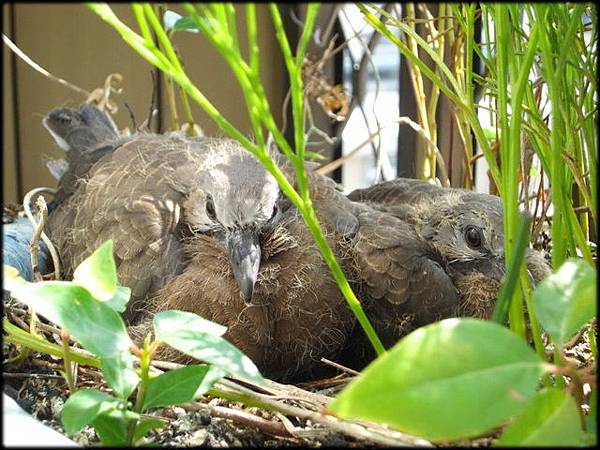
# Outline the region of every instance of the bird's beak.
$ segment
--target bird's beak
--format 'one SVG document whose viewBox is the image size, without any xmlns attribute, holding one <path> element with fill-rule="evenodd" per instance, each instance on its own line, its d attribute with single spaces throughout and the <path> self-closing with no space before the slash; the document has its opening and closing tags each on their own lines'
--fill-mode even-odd
<svg viewBox="0 0 600 450">
<path fill-rule="evenodd" d="M 229 254 L 229 259 L 234 276 L 239 286 L 242 299 L 246 302 L 252 298 L 254 287 L 260 266 L 261 254 L 261 250 L 258 237 L 255 231 L 244 229 L 231 232 L 227 238 L 227 243 Z"/>
</svg>

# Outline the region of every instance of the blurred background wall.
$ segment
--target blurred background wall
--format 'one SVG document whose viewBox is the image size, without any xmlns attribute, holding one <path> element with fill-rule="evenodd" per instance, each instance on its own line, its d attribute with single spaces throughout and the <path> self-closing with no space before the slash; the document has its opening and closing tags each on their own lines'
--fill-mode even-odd
<svg viewBox="0 0 600 450">
<path fill-rule="evenodd" d="M 152 67 L 128 46 L 113 29 L 81 4 L 3 3 L 2 8 L 2 31 L 28 56 L 51 73 L 90 92 L 104 85 L 105 78 L 112 73 L 120 73 L 123 77 L 121 94 L 112 97 L 120 108 L 114 117 L 119 128 L 133 128 L 130 114 L 124 104 L 129 104 L 138 126 L 148 117 L 153 90 Z M 43 126 L 41 120 L 50 109 L 59 106 L 76 106 L 85 100 L 84 96 L 46 77 L 26 64 L 3 44 L 3 203 L 20 203 L 24 194 L 33 187 L 40 186 L 54 187 L 56 183 L 45 166 L 46 160 L 60 157 L 60 151 Z M 190 78 L 232 123 L 247 132 L 250 126 L 240 89 L 227 65 L 212 47 L 198 34 L 181 32 L 175 35 L 175 42 L 181 54 Z M 280 111 L 287 88 L 283 64 L 266 5 L 257 7 L 261 53 L 262 81 L 275 111 Z M 222 135 L 217 127 L 192 100 L 192 110 L 195 119 L 207 135 Z M 137 29 L 130 7 L 125 4 L 110 4 L 116 14 L 133 29 Z M 167 108 L 160 108 L 161 113 L 152 126 L 157 132 L 168 126 Z M 244 33 L 245 16 L 243 8 L 239 8 L 239 23 Z M 164 101 L 164 82 L 158 92 L 162 105 Z M 181 105 L 178 114 L 182 116 Z"/>
<path fill-rule="evenodd" d="M 311 113 L 307 121 L 307 149 L 324 156 L 320 163 L 340 158 L 344 165 L 333 165 L 325 172 L 341 183 L 346 192 L 397 176 L 417 177 L 426 145 L 411 127 L 393 122 L 399 116 L 417 121 L 415 95 L 406 60 L 391 41 L 382 38 L 366 23 L 355 4 L 337 4 L 321 5 L 305 65 L 305 86 L 319 86 L 305 93 Z M 111 97 L 119 108 L 114 118 L 119 127 L 133 130 L 148 118 L 153 96 L 157 99 L 159 114 L 151 123 L 152 131 L 162 132 L 170 129 L 171 117 L 166 102 L 165 78 L 121 40 L 117 32 L 81 4 L 12 3 L 2 5 L 2 31 L 34 61 L 53 74 L 89 92 L 102 87 L 110 73 L 122 74 L 122 93 Z M 29 66 L 3 45 L 3 203 L 21 203 L 24 194 L 34 187 L 57 185 L 46 167 L 46 161 L 60 157 L 62 153 L 42 125 L 43 116 L 56 106 L 77 106 L 85 100 L 85 96 L 46 77 Z M 251 129 L 240 88 L 225 61 L 199 33 L 177 32 L 173 39 L 190 78 L 226 118 L 245 133 Z M 293 142 L 289 101 L 287 115 L 282 112 L 289 82 L 266 4 L 259 4 L 257 10 L 262 79 L 274 116 L 281 126 L 286 115 L 285 135 Z M 443 97 L 435 111 L 438 128 L 437 144 L 445 160 L 452 185 L 463 186 L 464 153 L 449 103 Z M 303 27 L 306 3 L 279 5 L 291 48 L 295 48 Z M 190 101 L 193 117 L 206 135 L 224 135 L 195 102 Z M 323 98 L 330 98 L 337 88 L 344 88 L 341 97 L 347 104 L 346 111 L 338 121 Z M 134 30 L 139 29 L 128 4 L 110 4 L 116 15 Z M 240 42 L 244 53 L 245 6 L 236 5 Z M 485 179 L 485 162 L 482 157 L 477 163 L 483 166 L 476 175 Z M 184 122 L 183 107 L 178 97 L 179 124 Z M 168 8 L 183 13 L 178 4 L 166 4 Z M 400 4 L 387 4 L 397 6 L 400 14 L 405 14 Z M 438 5 L 428 4 L 435 14 Z M 425 97 L 431 87 L 425 82 Z M 369 145 L 360 144 L 371 136 Z"/>
</svg>

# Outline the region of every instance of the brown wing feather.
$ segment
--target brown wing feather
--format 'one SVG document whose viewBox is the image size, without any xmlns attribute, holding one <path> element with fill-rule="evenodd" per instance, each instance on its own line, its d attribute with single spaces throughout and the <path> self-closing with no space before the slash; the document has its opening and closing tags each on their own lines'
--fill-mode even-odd
<svg viewBox="0 0 600 450">
<path fill-rule="evenodd" d="M 431 197 L 444 194 L 444 190 L 437 186 L 427 182 L 419 180 L 403 178 L 397 178 L 389 181 L 382 182 L 370 187 L 361 189 L 356 189 L 348 195 L 348 198 L 354 201 L 376 203 L 387 207 L 397 205 L 414 203 L 419 201 L 425 197 Z"/>
<path fill-rule="evenodd" d="M 174 136 L 140 135 L 115 149 L 113 153 L 104 157 L 93 166 L 86 181 L 80 186 L 51 222 L 51 233 L 57 240 L 67 274 L 71 274 L 75 267 L 108 239 L 113 239 L 120 283 L 133 289 L 128 317 L 133 318 L 137 302 L 164 284 L 167 279 L 180 272 L 185 264 L 177 230 L 181 222 L 182 203 L 185 199 L 186 190 L 193 182 L 193 174 L 200 170 L 202 149 L 198 142 L 189 141 Z M 188 170 L 177 170 L 183 166 Z"/>
<path fill-rule="evenodd" d="M 450 278 L 439 264 L 432 258 L 426 245 L 418 239 L 409 225 L 391 215 L 374 210 L 365 205 L 360 205 L 358 216 L 360 226 L 353 249 L 357 273 L 365 286 L 366 293 L 372 298 L 370 316 L 374 317 L 375 326 L 389 336 L 383 338 L 388 344 L 392 344 L 400 337 L 393 332 L 393 324 L 397 323 L 403 315 L 414 315 L 414 324 L 417 325 L 431 322 L 456 306 L 459 298 L 458 293 Z M 392 331 L 386 332 L 391 327 Z"/>
</svg>

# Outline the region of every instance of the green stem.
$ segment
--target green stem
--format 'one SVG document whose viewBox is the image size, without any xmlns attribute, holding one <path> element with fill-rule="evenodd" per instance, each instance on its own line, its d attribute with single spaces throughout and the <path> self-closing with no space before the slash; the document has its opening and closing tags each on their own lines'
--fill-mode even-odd
<svg viewBox="0 0 600 450">
<path fill-rule="evenodd" d="M 518 192 L 519 167 L 521 150 L 522 106 L 526 87 L 536 51 L 540 33 L 538 24 L 534 22 L 529 38 L 528 47 L 524 58 L 518 70 L 518 76 L 512 87 L 513 95 L 511 99 L 512 111 L 511 121 L 508 136 L 508 162 L 507 167 L 501 167 L 507 170 L 503 192 L 503 202 L 505 206 L 505 215 L 509 217 L 507 221 L 508 226 L 505 230 L 505 254 L 509 255 L 515 250 L 513 239 L 517 231 L 519 216 L 518 205 L 519 201 Z M 525 324 L 523 315 L 522 300 L 521 296 L 514 296 L 511 305 L 511 326 L 515 322 L 515 329 L 524 329 Z M 527 306 L 530 318 L 535 322 L 535 315 L 533 310 Z M 522 283 L 523 290 L 528 289 L 529 280 L 525 280 L 526 285 Z M 513 72 L 517 73 L 516 67 Z"/>
<path fill-rule="evenodd" d="M 553 361 L 556 366 L 560 367 L 564 367 L 562 359 L 562 349 L 558 346 L 556 342 L 554 344 L 553 357 Z M 560 371 L 556 376 L 556 386 L 561 389 L 565 388 L 565 382 Z"/>
<path fill-rule="evenodd" d="M 153 29 L 160 43 L 166 52 L 168 59 L 177 71 L 182 71 L 183 69 L 174 49 L 168 37 L 150 4 L 144 2 L 143 7 L 145 14 L 148 18 Z"/>
<path fill-rule="evenodd" d="M 180 87 L 179 91 L 180 95 L 184 108 L 184 112 L 186 117 L 186 121 L 189 126 L 187 133 L 190 136 L 197 136 L 196 132 L 194 128 L 194 124 L 195 124 L 189 101 L 187 95 L 184 90 Z"/>
<path fill-rule="evenodd" d="M 40 337 L 34 336 L 9 322 L 5 317 L 3 320 L 3 329 L 6 334 L 3 341 L 23 346 L 35 351 L 48 354 L 59 357 L 63 357 L 65 353 L 61 345 L 51 343 Z M 100 362 L 97 358 L 91 357 L 69 350 L 68 354 L 71 360 L 75 362 L 97 368 L 100 368 Z"/>
<path fill-rule="evenodd" d="M 76 392 L 76 388 L 73 377 L 73 368 L 71 363 L 69 341 L 69 334 L 64 328 L 61 332 L 62 348 L 63 352 L 62 356 L 63 358 L 65 378 L 71 395 Z"/>
<path fill-rule="evenodd" d="M 145 17 L 143 8 L 141 4 L 137 3 L 133 3 L 131 6 L 141 32 L 147 44 L 150 44 L 154 41 L 151 34 Z"/>
<path fill-rule="evenodd" d="M 140 381 L 138 387 L 135 404 L 133 410 L 135 413 L 142 414 L 147 388 L 150 379 L 149 374 L 151 360 L 157 346 L 158 345 L 150 344 L 150 336 L 148 335 L 144 341 L 139 363 L 140 367 Z M 133 441 L 138 420 L 139 419 L 132 419 L 128 425 L 127 446 L 133 446 L 134 442 Z"/>
</svg>

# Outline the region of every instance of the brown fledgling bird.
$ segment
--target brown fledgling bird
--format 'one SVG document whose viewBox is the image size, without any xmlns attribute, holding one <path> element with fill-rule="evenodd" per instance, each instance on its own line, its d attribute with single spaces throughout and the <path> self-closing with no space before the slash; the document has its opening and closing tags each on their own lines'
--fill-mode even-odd
<svg viewBox="0 0 600 450">
<path fill-rule="evenodd" d="M 84 105 L 79 111 L 60 109 L 52 111 L 45 120 L 46 127 L 68 144 L 68 168 L 59 185 L 59 204 L 49 217 L 49 234 L 58 247 L 66 277 L 104 241 L 112 238 L 120 283 L 132 289 L 132 298 L 125 315 L 140 341 L 151 328 L 151 317 L 157 310 L 178 309 L 193 312 L 228 327 L 225 337 L 250 356 L 265 375 L 283 379 L 307 372 L 323 357 L 331 357 L 342 348 L 354 325 L 354 320 L 301 218 L 280 191 L 275 180 L 252 155 L 235 142 L 227 139 L 189 138 L 182 135 L 138 134 L 123 138 L 114 133 L 110 137 L 96 130 L 81 131 L 80 126 L 107 128 L 102 121 L 84 121 L 91 106 Z M 336 211 L 336 204 L 328 205 L 328 199 L 343 198 L 331 180 L 323 178 L 311 187 L 321 206 L 316 210 Z M 343 262 L 345 251 L 337 234 L 338 220 L 324 223 L 332 246 Z M 95 144 L 72 139 L 74 127 L 86 137 L 101 136 Z"/>
<path fill-rule="evenodd" d="M 359 227 L 353 248 L 353 254 L 358 274 L 366 295 L 366 308 L 375 328 L 387 348 L 400 338 L 417 327 L 449 317 L 464 316 L 487 318 L 491 316 L 504 274 L 503 206 L 499 197 L 461 189 L 443 188 L 422 181 L 410 179 L 397 179 L 353 191 L 347 198 L 368 206 L 363 212 L 358 212 Z M 537 283 L 551 272 L 541 252 L 527 249 L 526 261 L 532 281 Z M 367 345 L 361 363 L 366 363 L 373 355 Z M 359 335 L 352 341 L 363 340 Z"/>
<path fill-rule="evenodd" d="M 66 277 L 103 242 L 112 238 L 120 283 L 133 289 L 126 316 L 139 342 L 151 328 L 152 315 L 159 310 L 178 309 L 193 312 L 228 327 L 225 337 L 251 357 L 265 375 L 285 381 L 309 375 L 323 356 L 358 368 L 374 357 L 362 330 L 356 323 L 301 217 L 258 161 L 233 140 L 208 138 L 189 138 L 179 134 L 119 136 L 113 123 L 93 107 L 85 105 L 78 110 L 56 109 L 43 122 L 67 151 L 68 166 L 58 185 L 57 205 L 49 218 L 49 233 L 59 249 Z M 309 183 L 313 205 L 331 246 L 387 348 L 416 327 L 448 317 L 463 315 L 489 317 L 503 274 L 502 206 L 499 198 L 463 190 L 439 188 L 421 181 L 400 179 L 353 192 L 347 199 L 329 178 L 309 172 Z M 528 252 L 527 263 L 535 281 L 541 279 L 549 270 L 538 253 Z M 293 172 L 284 159 L 274 156 L 285 175 L 293 182 Z M 162 354 L 180 360 L 181 354 Z"/>
</svg>

